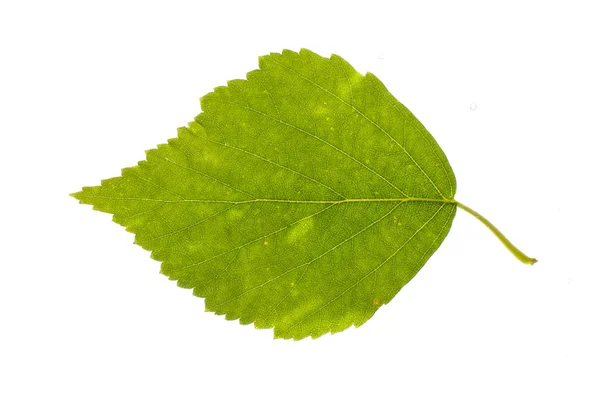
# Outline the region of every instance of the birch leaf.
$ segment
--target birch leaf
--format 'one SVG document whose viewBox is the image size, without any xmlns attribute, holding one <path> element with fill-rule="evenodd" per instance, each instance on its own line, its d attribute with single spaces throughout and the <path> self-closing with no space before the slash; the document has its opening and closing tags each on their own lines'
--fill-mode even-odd
<svg viewBox="0 0 600 398">
<path fill-rule="evenodd" d="M 325 58 L 307 50 L 271 54 L 260 58 L 259 69 L 248 73 L 245 80 L 234 80 L 201 98 L 202 112 L 187 127 L 179 128 L 178 137 L 147 152 L 146 160 L 122 171 L 122 176 L 102 181 L 101 186 L 87 187 L 72 196 L 100 211 L 114 214 L 113 219 L 135 235 L 135 243 L 152 252 L 152 258 L 161 262 L 161 272 L 205 300 L 206 309 L 260 328 L 273 328 L 276 337 L 299 339 L 342 331 L 352 325 L 361 326 L 409 282 L 437 249 L 449 231 L 458 206 L 484 218 L 454 200 L 456 181 L 448 160 L 432 136 L 407 108 L 397 101 L 373 74 L 362 75 L 339 56 Z"/>
</svg>

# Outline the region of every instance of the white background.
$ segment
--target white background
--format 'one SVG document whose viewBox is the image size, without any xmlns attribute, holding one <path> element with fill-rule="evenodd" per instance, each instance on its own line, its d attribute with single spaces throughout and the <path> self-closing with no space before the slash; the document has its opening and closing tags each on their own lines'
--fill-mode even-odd
<svg viewBox="0 0 600 398">
<path fill-rule="evenodd" d="M 433 397 L 600 397 L 600 297 L 598 149 L 600 103 L 599 14 L 594 1 L 388 1 L 317 1 L 216 1 L 172 2 L 3 1 L 0 6 L 0 232 L 0 397 L 217 397 L 221 396 L 302 397 L 372 396 Z M 293 341 L 273 340 L 271 330 L 257 330 L 204 312 L 203 301 L 158 273 L 159 265 L 108 215 L 77 204 L 68 194 L 112 176 L 144 157 L 144 150 L 164 142 L 199 112 L 199 96 L 257 67 L 258 55 L 305 47 L 325 56 L 340 54 L 360 72 L 372 71 L 425 124 L 448 156 L 458 180 L 457 199 L 483 213 L 539 264 L 532 267 L 519 263 L 475 218 L 459 211 L 448 238 L 416 278 L 364 326 L 314 340 Z"/>
</svg>

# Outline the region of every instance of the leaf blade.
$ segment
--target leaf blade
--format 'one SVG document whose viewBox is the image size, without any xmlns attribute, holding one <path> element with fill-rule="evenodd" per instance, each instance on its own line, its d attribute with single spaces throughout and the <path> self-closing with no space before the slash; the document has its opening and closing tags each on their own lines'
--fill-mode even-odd
<svg viewBox="0 0 600 398">
<path fill-rule="evenodd" d="M 443 152 L 416 118 L 388 92 L 372 74 L 362 76 L 340 57 L 324 58 L 306 50 L 296 53 L 289 51 L 260 58 L 260 69 L 249 73 L 246 80 L 232 81 L 201 98 L 203 112 L 167 144 L 147 152 L 147 159 L 124 171 L 121 177 L 103 181 L 100 187 L 87 187 L 75 196 L 83 203 L 93 204 L 96 209 L 114 214 L 114 220 L 136 234 L 136 243 L 152 252 L 152 257 L 162 262 L 161 272 L 205 299 L 207 309 L 232 319 L 274 329 L 276 337 L 300 339 L 361 325 L 410 281 L 446 237 L 455 213 L 455 177 Z"/>
</svg>

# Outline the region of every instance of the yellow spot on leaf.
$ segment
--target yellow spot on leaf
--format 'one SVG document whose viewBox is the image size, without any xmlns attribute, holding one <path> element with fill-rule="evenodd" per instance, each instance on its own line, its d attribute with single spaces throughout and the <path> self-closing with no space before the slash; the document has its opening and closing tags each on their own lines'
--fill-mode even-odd
<svg viewBox="0 0 600 398">
<path fill-rule="evenodd" d="M 288 243 L 296 243 L 300 240 L 304 240 L 303 239 L 310 234 L 308 233 L 313 229 L 314 221 L 313 217 L 302 221 L 298 223 L 293 227 L 289 231 L 287 235 L 286 239 Z"/>
</svg>

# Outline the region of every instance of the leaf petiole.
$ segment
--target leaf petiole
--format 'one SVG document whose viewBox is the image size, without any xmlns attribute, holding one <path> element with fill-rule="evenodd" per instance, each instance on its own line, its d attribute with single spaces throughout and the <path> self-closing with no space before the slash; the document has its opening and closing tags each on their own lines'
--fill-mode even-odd
<svg viewBox="0 0 600 398">
<path fill-rule="evenodd" d="M 496 228 L 490 221 L 474 210 L 467 206 L 459 202 L 455 202 L 457 206 L 472 215 L 480 221 L 494 233 L 494 234 L 514 256 L 522 262 L 526 264 L 532 265 L 537 262 L 537 260 L 526 255 L 507 239 L 505 235 Z"/>
</svg>

